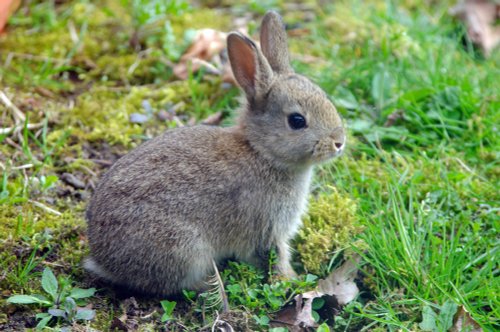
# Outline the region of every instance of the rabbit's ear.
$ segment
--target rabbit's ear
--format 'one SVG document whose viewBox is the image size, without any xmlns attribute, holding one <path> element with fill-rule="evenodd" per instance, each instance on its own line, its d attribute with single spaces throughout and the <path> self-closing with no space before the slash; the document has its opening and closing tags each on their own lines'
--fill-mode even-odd
<svg viewBox="0 0 500 332">
<path fill-rule="evenodd" d="M 270 65 L 275 72 L 279 73 L 294 72 L 290 65 L 290 61 L 287 42 L 287 37 L 283 21 L 280 15 L 274 11 L 270 11 L 265 16 L 262 22 L 260 36 L 261 48 L 264 55 L 267 59 Z"/>
<path fill-rule="evenodd" d="M 230 33 L 227 38 L 228 50 L 228 54 L 232 70 L 236 80 L 243 89 L 249 99 L 258 98 L 266 93 L 272 81 L 273 74 L 268 62 L 254 43 L 246 37 L 238 33 Z"/>
</svg>

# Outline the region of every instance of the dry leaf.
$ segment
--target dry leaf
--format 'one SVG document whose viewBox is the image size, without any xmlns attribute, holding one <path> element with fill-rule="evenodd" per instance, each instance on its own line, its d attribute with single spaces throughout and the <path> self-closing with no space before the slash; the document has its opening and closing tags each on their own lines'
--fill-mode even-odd
<svg viewBox="0 0 500 332">
<path fill-rule="evenodd" d="M 462 306 L 460 306 L 455 316 L 453 321 L 453 325 L 449 332 L 483 332 L 483 330 L 478 323 L 474 321 L 467 310 Z"/>
<path fill-rule="evenodd" d="M 500 17 L 500 4 L 490 0 L 465 0 L 450 9 L 450 14 L 459 18 L 465 23 L 467 30 L 467 34 L 471 41 L 480 46 L 486 56 L 488 56 L 491 52 L 500 42 L 500 26 L 495 25 L 495 21 Z"/>
<path fill-rule="evenodd" d="M 213 29 L 204 29 L 198 31 L 192 44 L 181 58 L 179 63 L 175 65 L 173 71 L 176 76 L 181 79 L 187 79 L 190 71 L 195 72 L 203 67 L 210 73 L 218 75 L 232 77 L 232 72 L 230 76 L 225 73 L 230 69 L 229 63 L 224 55 L 226 44 L 226 38 L 227 34 Z"/>
<path fill-rule="evenodd" d="M 220 111 L 210 115 L 200 123 L 207 125 L 218 126 L 222 122 L 223 116 L 222 112 Z"/>
<path fill-rule="evenodd" d="M 359 294 L 359 290 L 354 280 L 358 271 L 357 265 L 360 259 L 358 255 L 347 261 L 341 266 L 335 270 L 325 279 L 320 280 L 318 283 L 318 292 L 336 297 L 339 304 L 344 305 L 352 301 Z"/>
<path fill-rule="evenodd" d="M 304 294 L 300 294 L 294 297 L 295 306 L 291 305 L 286 307 L 278 312 L 275 319 L 270 321 L 270 327 L 285 327 L 292 332 L 297 332 L 314 331 L 311 329 L 318 326 L 312 315 L 312 304 L 315 297 L 311 292 Z"/>
<path fill-rule="evenodd" d="M 235 331 L 233 327 L 226 321 L 222 320 L 217 317 L 212 326 L 212 331 L 227 332 L 233 332 Z"/>
<path fill-rule="evenodd" d="M 6 24 L 11 15 L 18 9 L 21 3 L 21 0 L 1 0 L 0 3 L 0 32 L 2 32 L 3 31 Z"/>
<path fill-rule="evenodd" d="M 321 317 L 332 318 L 341 311 L 341 307 L 354 299 L 360 291 L 354 282 L 358 270 L 357 265 L 360 261 L 360 257 L 356 255 L 331 273 L 328 277 L 319 281 L 317 290 L 310 291 L 303 294 L 300 294 L 294 297 L 295 306 L 289 305 L 278 312 L 275 319 L 270 322 L 272 327 L 287 327 L 290 331 L 295 332 L 309 331 L 309 329 L 319 326 L 314 320 L 312 314 L 312 304 L 314 299 L 318 298 L 322 298 L 325 302 L 322 308 L 318 311 Z"/>
<path fill-rule="evenodd" d="M 400 120 L 404 120 L 405 117 L 403 116 L 405 115 L 403 110 L 396 110 L 389 115 L 385 123 L 384 122 L 384 127 L 389 127 L 393 126 Z"/>
</svg>

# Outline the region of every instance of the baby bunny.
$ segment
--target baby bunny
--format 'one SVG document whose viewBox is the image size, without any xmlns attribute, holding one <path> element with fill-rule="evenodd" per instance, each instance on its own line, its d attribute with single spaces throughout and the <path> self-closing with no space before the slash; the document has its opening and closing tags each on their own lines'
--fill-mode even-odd
<svg viewBox="0 0 500 332">
<path fill-rule="evenodd" d="M 238 33 L 230 33 L 227 39 L 228 53 L 234 75 L 247 97 L 241 108 L 239 122 L 233 127 L 223 128 L 200 125 L 169 130 L 160 136 L 148 141 L 118 160 L 102 179 L 97 187 L 86 212 L 91 256 L 84 261 L 87 269 L 108 281 L 140 292 L 165 295 L 176 293 L 183 289 L 201 290 L 206 288 L 207 277 L 214 274 L 212 261 L 219 262 L 229 257 L 265 267 L 267 255 L 271 248 L 277 248 L 278 260 L 277 270 L 287 278 L 296 275 L 291 266 L 288 242 L 298 230 L 306 204 L 313 166 L 339 155 L 345 147 L 345 132 L 340 118 L 335 108 L 321 89 L 304 77 L 296 74 L 290 66 L 286 32 L 280 16 L 273 11 L 264 16 L 260 32 L 261 50 L 248 38 Z"/>
</svg>

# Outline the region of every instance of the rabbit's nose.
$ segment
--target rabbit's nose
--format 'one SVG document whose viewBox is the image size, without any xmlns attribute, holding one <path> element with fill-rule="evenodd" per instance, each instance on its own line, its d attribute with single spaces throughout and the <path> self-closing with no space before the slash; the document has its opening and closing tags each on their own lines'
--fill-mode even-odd
<svg viewBox="0 0 500 332">
<path fill-rule="evenodd" d="M 343 128 L 341 127 L 337 127 L 330 136 L 333 141 L 333 144 L 337 151 L 340 151 L 344 148 L 345 144 L 345 133 Z"/>
</svg>

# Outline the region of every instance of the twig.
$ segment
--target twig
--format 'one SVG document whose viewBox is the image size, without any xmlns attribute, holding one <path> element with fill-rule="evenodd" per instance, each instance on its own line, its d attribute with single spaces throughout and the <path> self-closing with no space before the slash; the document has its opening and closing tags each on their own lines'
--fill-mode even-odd
<svg viewBox="0 0 500 332">
<path fill-rule="evenodd" d="M 39 61 L 51 61 L 61 66 L 63 65 L 67 65 L 69 61 L 66 59 L 54 58 L 36 55 L 23 53 L 9 52 L 6 60 L 4 63 L 5 68 L 9 66 L 12 59 L 13 58 L 15 57 L 28 60 Z"/>
<path fill-rule="evenodd" d="M 21 122 L 21 124 L 15 125 L 14 127 L 0 128 L 0 135 L 9 134 L 7 133 L 12 133 L 14 134 L 21 130 L 20 129 L 24 128 L 24 126 Z M 36 123 L 34 124 L 27 124 L 26 127 L 28 130 L 41 128 L 43 125 L 43 123 Z"/>
<path fill-rule="evenodd" d="M 487 182 L 488 180 L 478 174 L 467 165 L 460 159 L 458 157 L 454 157 L 454 158 L 462 168 L 474 176 L 476 176 L 482 180 Z"/>
<path fill-rule="evenodd" d="M 68 28 L 70 36 L 74 44 L 78 44 L 80 40 L 80 39 L 76 30 L 76 28 L 73 22 L 73 21 L 70 20 L 68 23 Z"/>
<path fill-rule="evenodd" d="M 183 122 L 178 118 L 180 117 L 174 116 L 173 119 L 177 126 L 179 127 L 183 127 L 185 126 Z"/>
<path fill-rule="evenodd" d="M 44 261 L 44 264 L 52 266 L 61 267 L 65 267 L 64 265 L 52 262 L 46 261 Z"/>
<path fill-rule="evenodd" d="M 22 123 L 26 120 L 25 116 L 11 101 L 6 95 L 3 91 L 0 91 L 0 99 L 4 104 L 4 105 L 12 111 L 15 121 L 16 124 Z"/>
<path fill-rule="evenodd" d="M 104 166 L 110 166 L 114 163 L 110 160 L 98 159 L 87 159 L 89 160 L 96 164 Z"/>
<path fill-rule="evenodd" d="M 153 310 L 152 312 L 143 316 L 140 316 L 141 319 L 147 319 L 154 315 L 157 311 L 158 310 Z"/>
<path fill-rule="evenodd" d="M 24 164 L 26 165 L 16 166 L 11 168 L 11 169 L 16 170 L 31 168 L 35 165 L 32 164 Z"/>
<path fill-rule="evenodd" d="M 18 144 L 8 137 L 6 139 L 5 137 L 5 142 L 9 145 L 18 150 L 22 152 L 23 150 L 23 148 Z"/>
<path fill-rule="evenodd" d="M 85 171 L 94 177 L 97 177 L 97 174 L 89 168 L 83 165 L 79 165 L 79 168 L 83 169 Z"/>
<path fill-rule="evenodd" d="M 220 331 L 234 332 L 234 328 L 226 321 L 219 318 L 219 314 L 217 311 L 217 316 L 212 326 L 211 331 L 214 332 L 216 331 L 216 328 Z"/>
<path fill-rule="evenodd" d="M 47 212 L 51 213 L 55 215 L 60 216 L 62 215 L 62 213 L 43 204 L 39 202 L 31 200 L 28 201 L 32 203 L 32 204 L 46 211 Z"/>
</svg>

